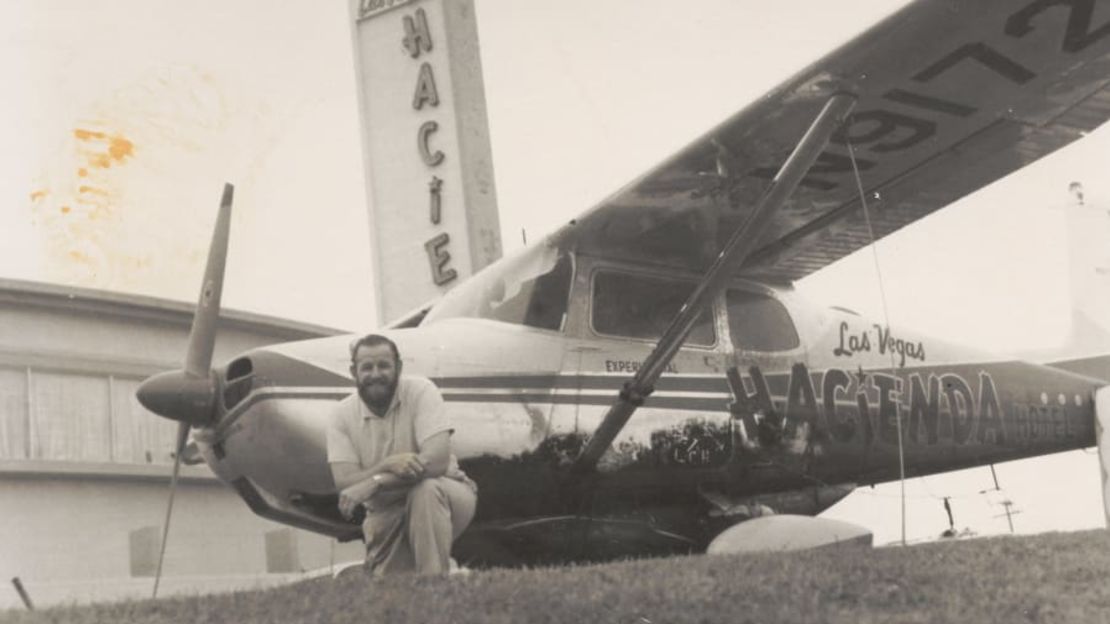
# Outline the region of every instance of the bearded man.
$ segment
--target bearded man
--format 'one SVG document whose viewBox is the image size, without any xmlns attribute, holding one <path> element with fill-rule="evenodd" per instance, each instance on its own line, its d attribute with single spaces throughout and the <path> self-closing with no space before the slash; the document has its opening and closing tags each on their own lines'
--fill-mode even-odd
<svg viewBox="0 0 1110 624">
<path fill-rule="evenodd" d="M 439 389 L 427 378 L 401 374 L 402 362 L 396 344 L 385 336 L 370 334 L 351 344 L 351 374 L 358 390 L 337 405 L 327 431 L 327 457 L 339 495 L 339 510 L 345 518 L 352 519 L 360 506 L 367 510 L 362 525 L 367 550 L 366 563 L 370 572 L 376 575 L 413 571 L 422 574 L 440 574 L 450 571 L 450 546 L 472 520 L 477 502 L 477 486 L 461 471 L 451 450 L 450 437 L 453 430 Z"/>
</svg>

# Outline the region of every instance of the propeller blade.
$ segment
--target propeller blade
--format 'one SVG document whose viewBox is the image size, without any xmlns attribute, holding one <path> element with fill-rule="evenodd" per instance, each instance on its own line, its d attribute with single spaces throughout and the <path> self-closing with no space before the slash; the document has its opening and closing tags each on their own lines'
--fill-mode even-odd
<svg viewBox="0 0 1110 624">
<path fill-rule="evenodd" d="M 190 427 L 188 423 L 181 422 L 178 428 L 174 458 L 174 462 L 170 485 L 170 490 L 160 545 L 160 551 L 153 590 L 152 598 L 156 598 L 160 582 L 166 546 L 178 476 L 183 452 L 186 445 Z"/>
<path fill-rule="evenodd" d="M 200 295 L 189 338 L 187 355 L 184 368 L 186 375 L 196 378 L 205 378 L 209 376 L 216 335 L 229 239 L 231 210 L 234 188 L 232 184 L 225 184 L 221 201 L 220 209 L 210 248 Z"/>
</svg>

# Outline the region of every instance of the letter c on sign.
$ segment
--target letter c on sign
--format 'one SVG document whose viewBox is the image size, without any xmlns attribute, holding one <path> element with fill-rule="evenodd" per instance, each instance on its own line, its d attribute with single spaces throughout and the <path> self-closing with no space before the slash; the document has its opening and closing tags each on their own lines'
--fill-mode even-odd
<svg viewBox="0 0 1110 624">
<path fill-rule="evenodd" d="M 437 150 L 432 154 L 428 144 L 430 134 L 438 130 L 438 124 L 434 121 L 428 121 L 420 126 L 418 133 L 418 150 L 423 161 L 427 166 L 432 167 L 438 166 L 446 158 L 442 152 Z"/>
</svg>

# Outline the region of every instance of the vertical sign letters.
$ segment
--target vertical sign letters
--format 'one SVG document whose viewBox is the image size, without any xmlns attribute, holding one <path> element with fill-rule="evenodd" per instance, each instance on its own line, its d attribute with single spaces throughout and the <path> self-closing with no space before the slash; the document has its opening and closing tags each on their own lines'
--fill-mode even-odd
<svg viewBox="0 0 1110 624">
<path fill-rule="evenodd" d="M 434 44 L 424 8 L 419 8 L 413 13 L 402 17 L 402 52 L 419 64 L 412 100 L 412 108 L 419 113 L 434 113 L 440 103 L 435 77 L 434 67 L 428 54 L 433 50 Z M 451 259 L 449 250 L 450 238 L 448 232 L 440 232 L 424 243 L 433 283 L 440 287 L 457 278 L 457 272 L 449 266 Z M 442 165 L 447 155 L 433 147 L 433 138 L 439 126 L 435 119 L 426 119 L 417 127 L 417 154 L 425 166 L 433 169 Z M 446 191 L 443 180 L 433 174 L 428 183 L 429 220 L 434 225 L 440 225 L 443 218 L 441 207 L 443 195 Z"/>
</svg>

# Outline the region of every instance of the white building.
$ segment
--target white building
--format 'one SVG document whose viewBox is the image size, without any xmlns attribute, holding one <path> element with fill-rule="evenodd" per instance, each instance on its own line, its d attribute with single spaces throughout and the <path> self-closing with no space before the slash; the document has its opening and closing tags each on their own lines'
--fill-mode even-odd
<svg viewBox="0 0 1110 624">
<path fill-rule="evenodd" d="M 0 591 L 0 609 L 23 606 L 10 578 L 19 577 L 36 605 L 150 596 L 169 488 L 176 423 L 155 416 L 138 404 L 134 394 L 139 383 L 150 374 L 182 366 L 194 306 L 152 298 L 0 279 L 0 573 L 7 587 Z M 295 578 L 302 572 L 361 557 L 361 543 L 337 544 L 331 539 L 283 526 L 255 516 L 230 488 L 216 479 L 204 464 L 182 467 L 169 537 L 160 595 L 257 586 Z M 267 344 L 337 334 L 337 330 L 248 313 L 224 311 L 213 361 L 221 363 L 248 349 Z"/>
</svg>

